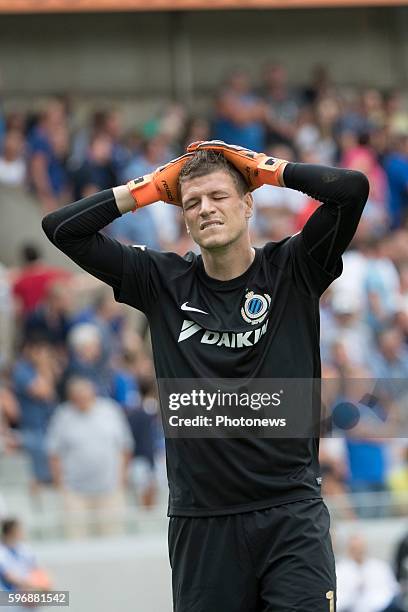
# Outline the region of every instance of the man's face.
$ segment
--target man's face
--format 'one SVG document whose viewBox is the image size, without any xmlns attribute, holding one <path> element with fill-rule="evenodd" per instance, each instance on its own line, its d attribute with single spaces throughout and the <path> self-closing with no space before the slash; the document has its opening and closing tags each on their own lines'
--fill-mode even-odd
<svg viewBox="0 0 408 612">
<path fill-rule="evenodd" d="M 217 170 L 209 174 L 187 180 L 181 184 L 181 194 L 184 218 L 192 238 L 201 248 L 209 250 L 226 246 L 238 240 L 244 233 L 248 232 L 248 221 L 252 214 L 253 201 L 250 192 L 242 196 L 239 192 L 232 176 L 226 170 Z"/>
</svg>

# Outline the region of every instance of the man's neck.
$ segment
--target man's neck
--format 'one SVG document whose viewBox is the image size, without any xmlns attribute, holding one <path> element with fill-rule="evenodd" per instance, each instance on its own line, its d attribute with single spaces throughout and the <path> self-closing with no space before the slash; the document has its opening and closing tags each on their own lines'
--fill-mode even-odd
<svg viewBox="0 0 408 612">
<path fill-rule="evenodd" d="M 204 265 L 204 269 L 208 276 L 217 280 L 228 281 L 241 275 L 249 268 L 253 261 L 255 256 L 255 250 L 247 240 L 243 245 L 241 241 L 218 249 L 210 250 L 202 249 L 201 253 Z"/>
</svg>

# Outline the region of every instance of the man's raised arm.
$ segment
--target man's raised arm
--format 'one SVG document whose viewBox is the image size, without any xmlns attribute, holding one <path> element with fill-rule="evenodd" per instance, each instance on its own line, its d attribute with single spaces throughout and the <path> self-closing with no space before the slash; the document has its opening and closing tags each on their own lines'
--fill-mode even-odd
<svg viewBox="0 0 408 612">
<path fill-rule="evenodd" d="M 317 263 L 328 272 L 332 272 L 341 256 L 351 241 L 355 233 L 368 197 L 369 189 L 369 182 L 365 175 L 358 171 L 335 168 L 311 164 L 288 163 L 283 172 L 284 186 L 298 190 L 323 203 L 311 216 L 306 223 L 301 232 L 304 244 L 308 252 Z"/>
<path fill-rule="evenodd" d="M 118 290 L 123 276 L 123 258 L 124 250 L 121 243 L 106 236 L 99 231 L 123 214 L 160 200 L 169 203 L 178 204 L 178 175 L 183 165 L 192 155 L 186 154 L 159 168 L 151 174 L 132 180 L 127 184 L 100 192 L 61 208 L 45 216 L 42 223 L 44 231 L 52 243 L 86 271 Z"/>
</svg>

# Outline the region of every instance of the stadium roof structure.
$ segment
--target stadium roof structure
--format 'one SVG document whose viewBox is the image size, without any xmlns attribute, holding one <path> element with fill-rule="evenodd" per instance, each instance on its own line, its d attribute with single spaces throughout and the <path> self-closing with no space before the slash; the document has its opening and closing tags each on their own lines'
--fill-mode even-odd
<svg viewBox="0 0 408 612">
<path fill-rule="evenodd" d="M 146 0 L 0 0 L 0 13 L 16 14 L 21 13 L 49 13 L 68 12 L 72 13 L 83 12 L 107 12 L 169 10 L 192 10 L 233 9 L 261 9 L 318 8 L 341 7 L 346 8 L 363 6 L 372 7 L 408 6 L 408 0 L 149 0 L 147 8 Z"/>
</svg>

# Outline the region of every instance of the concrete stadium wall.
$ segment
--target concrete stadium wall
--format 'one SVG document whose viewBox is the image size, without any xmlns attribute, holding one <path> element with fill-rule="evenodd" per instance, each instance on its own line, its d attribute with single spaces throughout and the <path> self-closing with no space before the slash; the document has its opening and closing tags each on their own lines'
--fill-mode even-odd
<svg viewBox="0 0 408 612">
<path fill-rule="evenodd" d="M 257 80 L 263 63 L 268 60 L 283 60 L 288 66 L 290 78 L 299 82 L 307 80 L 311 67 L 317 63 L 326 63 L 338 83 L 361 86 L 372 83 L 382 87 L 406 86 L 408 77 L 408 8 L 369 8 L 355 9 L 242 11 L 173 13 L 158 13 L 0 16 L 0 63 L 6 106 L 30 106 L 35 96 L 59 92 L 79 93 L 82 99 L 119 98 L 130 103 L 142 114 L 153 112 L 166 99 L 174 95 L 181 97 L 192 85 L 195 103 L 218 85 L 231 66 L 242 65 L 251 70 Z"/>
</svg>

